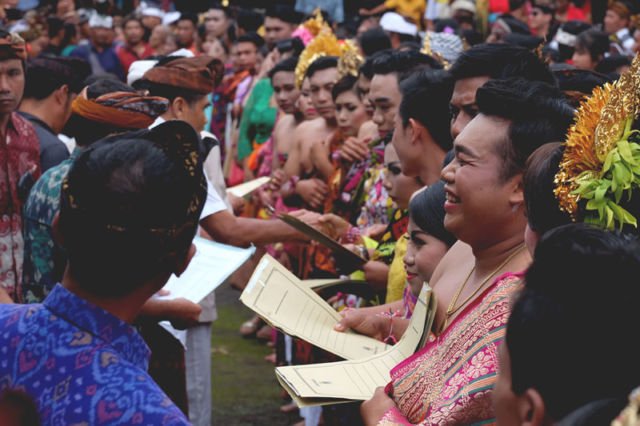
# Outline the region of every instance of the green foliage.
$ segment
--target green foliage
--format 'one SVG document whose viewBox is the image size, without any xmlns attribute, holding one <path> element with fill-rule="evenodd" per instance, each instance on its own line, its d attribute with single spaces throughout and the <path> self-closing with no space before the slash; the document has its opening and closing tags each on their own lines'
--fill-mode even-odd
<svg viewBox="0 0 640 426">
<path fill-rule="evenodd" d="M 580 199 L 586 201 L 586 213 L 585 222 L 595 224 L 612 231 L 617 225 L 620 229 L 626 224 L 637 227 L 637 219 L 619 204 L 625 195 L 629 201 L 634 191 L 640 186 L 640 145 L 632 140 L 640 132 L 631 129 L 633 119 L 628 119 L 622 138 L 608 154 L 605 160 L 602 170 L 598 173 L 587 171 L 578 176 L 577 181 L 579 186 L 573 193 L 579 195 Z"/>
</svg>

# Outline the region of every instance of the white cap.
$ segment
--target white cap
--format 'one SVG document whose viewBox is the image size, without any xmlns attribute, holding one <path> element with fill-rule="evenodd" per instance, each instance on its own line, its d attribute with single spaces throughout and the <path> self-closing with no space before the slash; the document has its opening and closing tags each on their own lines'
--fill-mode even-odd
<svg viewBox="0 0 640 426">
<path fill-rule="evenodd" d="M 165 25 L 170 25 L 177 21 L 181 16 L 181 13 L 177 11 L 172 11 L 174 12 L 169 12 L 163 15 L 162 24 Z"/>
<path fill-rule="evenodd" d="M 112 17 L 108 16 L 102 15 L 95 13 L 90 18 L 88 23 L 90 28 L 106 28 L 113 29 L 113 21 Z"/>
<path fill-rule="evenodd" d="M 473 0 L 454 0 L 450 7 L 453 14 L 454 13 L 459 10 L 461 10 L 469 12 L 475 15 L 476 11 L 476 6 Z"/>
<path fill-rule="evenodd" d="M 193 52 L 190 50 L 183 48 L 181 48 L 167 55 L 167 56 L 176 57 L 183 57 L 190 58 L 195 56 Z"/>
<path fill-rule="evenodd" d="M 408 21 L 401 15 L 397 13 L 393 12 L 387 12 L 381 17 L 380 24 L 383 30 L 400 34 L 412 35 L 413 36 L 417 35 L 418 30 L 416 25 Z"/>
<path fill-rule="evenodd" d="M 145 17 L 146 16 L 152 17 L 156 17 L 161 19 L 164 18 L 165 13 L 160 8 L 154 7 L 146 7 L 141 9 L 141 16 Z"/>
<path fill-rule="evenodd" d="M 154 67 L 158 62 L 157 60 L 139 60 L 133 62 L 130 66 L 127 77 L 127 83 L 130 87 L 137 81 L 142 78 L 145 73 L 150 69 Z"/>
</svg>

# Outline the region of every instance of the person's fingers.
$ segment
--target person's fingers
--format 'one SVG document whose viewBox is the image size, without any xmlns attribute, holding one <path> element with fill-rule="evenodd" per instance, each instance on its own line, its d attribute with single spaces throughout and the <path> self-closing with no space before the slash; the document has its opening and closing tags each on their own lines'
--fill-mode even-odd
<svg viewBox="0 0 640 426">
<path fill-rule="evenodd" d="M 329 189 L 328 185 L 324 182 L 320 180 L 316 180 L 316 189 L 320 191 L 324 194 L 327 194 Z"/>
</svg>

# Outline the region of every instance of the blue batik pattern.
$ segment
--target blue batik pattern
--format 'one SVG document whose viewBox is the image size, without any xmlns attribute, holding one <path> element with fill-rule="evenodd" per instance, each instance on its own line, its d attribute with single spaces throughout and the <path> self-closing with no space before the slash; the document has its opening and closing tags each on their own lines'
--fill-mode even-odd
<svg viewBox="0 0 640 426">
<path fill-rule="evenodd" d="M 0 391 L 9 388 L 22 390 L 32 397 L 38 408 L 42 423 L 48 425 L 88 424 L 93 425 L 181 425 L 190 424 L 182 413 L 147 374 L 149 350 L 141 337 L 133 327 L 57 284 L 42 304 L 20 305 L 0 305 Z"/>
</svg>

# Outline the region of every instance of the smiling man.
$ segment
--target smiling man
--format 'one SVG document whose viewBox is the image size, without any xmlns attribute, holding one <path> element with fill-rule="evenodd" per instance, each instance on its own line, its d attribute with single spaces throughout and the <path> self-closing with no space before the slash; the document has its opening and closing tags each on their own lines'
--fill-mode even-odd
<svg viewBox="0 0 640 426">
<path fill-rule="evenodd" d="M 444 226 L 458 239 L 438 265 L 430 281 L 438 302 L 433 328 L 439 338 L 427 343 L 424 348 L 391 370 L 392 380 L 384 392 L 381 387 L 361 408 L 366 425 L 373 424 L 381 420 L 383 424 L 476 424 L 493 419 L 490 387 L 497 375 L 497 342 L 503 339 L 511 295 L 521 287 L 518 275 L 502 276 L 507 272 L 520 272 L 531 261 L 524 248 L 525 219 L 521 180 L 525 161 L 534 149 L 543 144 L 563 137 L 573 117 L 573 110 L 564 100 L 560 91 L 549 85 L 519 79 L 506 81 L 494 80 L 488 82 L 478 92 L 479 113 L 454 141 L 455 159 L 441 171 L 446 193 Z"/>
<path fill-rule="evenodd" d="M 20 292 L 23 260 L 22 207 L 30 188 L 40 175 L 39 143 L 34 127 L 24 118 L 15 112 L 23 96 L 25 84 L 25 62 L 26 55 L 24 39 L 0 29 L 0 302 L 17 301 Z"/>
</svg>

